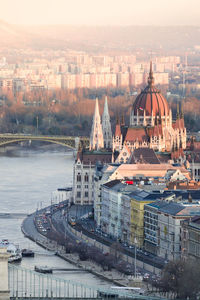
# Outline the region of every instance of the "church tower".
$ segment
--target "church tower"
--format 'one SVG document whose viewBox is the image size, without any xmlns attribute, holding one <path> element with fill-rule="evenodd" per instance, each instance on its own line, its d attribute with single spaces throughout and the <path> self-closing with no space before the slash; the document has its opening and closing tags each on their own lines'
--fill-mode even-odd
<svg viewBox="0 0 200 300">
<path fill-rule="evenodd" d="M 98 150 L 104 147 L 104 141 L 102 129 L 101 120 L 100 116 L 99 111 L 98 99 L 96 98 L 95 110 L 93 118 L 93 122 L 92 127 L 90 138 L 90 150 Z"/>
<path fill-rule="evenodd" d="M 104 148 L 112 148 L 112 132 L 111 128 L 110 117 L 108 109 L 107 96 L 105 98 L 104 109 L 102 117 L 102 126 L 104 142 Z"/>
</svg>

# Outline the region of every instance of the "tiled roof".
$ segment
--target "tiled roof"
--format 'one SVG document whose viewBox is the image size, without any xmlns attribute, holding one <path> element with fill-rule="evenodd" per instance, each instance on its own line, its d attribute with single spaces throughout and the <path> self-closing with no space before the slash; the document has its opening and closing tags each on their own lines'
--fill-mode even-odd
<svg viewBox="0 0 200 300">
<path fill-rule="evenodd" d="M 94 165 L 98 162 L 105 163 L 111 163 L 112 161 L 112 152 L 102 151 L 80 151 L 77 156 L 81 161 L 84 164 L 90 164 Z"/>
<path fill-rule="evenodd" d="M 152 85 L 148 85 L 137 97 L 133 105 L 134 116 L 138 114 L 144 116 L 144 110 L 147 116 L 151 116 L 153 112 L 154 116 L 158 115 L 162 116 L 167 115 L 169 115 L 169 108 L 167 100 L 165 99 L 159 90 Z"/>
<path fill-rule="evenodd" d="M 111 188 L 120 183 L 120 180 L 114 180 L 110 181 L 104 184 L 103 185 L 109 188 Z"/>
<path fill-rule="evenodd" d="M 149 207 L 153 207 L 158 209 L 163 207 L 167 205 L 168 203 L 168 202 L 161 200 L 157 200 L 159 201 L 156 201 L 146 205 L 145 208 L 146 206 Z"/>
<path fill-rule="evenodd" d="M 181 204 L 174 202 L 168 202 L 170 203 L 166 203 L 168 204 L 164 206 L 159 208 L 158 210 L 162 212 L 167 214 L 174 215 L 174 216 L 178 214 L 178 213 L 184 209 L 184 206 Z"/>
<path fill-rule="evenodd" d="M 200 202 L 200 190 L 172 190 L 176 196 L 177 197 L 182 197 L 183 200 L 189 200 L 187 199 L 191 196 L 193 200 L 199 200 Z"/>
<path fill-rule="evenodd" d="M 147 143 L 149 140 L 149 138 L 144 127 L 129 127 L 125 139 L 126 142 L 134 142 L 138 140 L 140 142 L 146 141 Z"/>
<path fill-rule="evenodd" d="M 137 201 L 154 201 L 165 198 L 169 197 L 169 193 L 152 192 L 150 192 L 137 190 L 135 191 L 131 193 L 130 192 L 130 197 L 136 200 Z M 165 203 L 167 203 L 166 201 Z"/>
<path fill-rule="evenodd" d="M 147 148 L 137 148 L 139 149 L 134 149 L 134 151 L 133 151 L 130 163 L 137 163 L 156 164 L 160 164 L 160 162 L 157 157 L 153 149 Z"/>
<path fill-rule="evenodd" d="M 160 162 L 163 163 L 168 163 L 168 162 L 171 158 L 171 153 L 162 152 L 164 153 L 160 152 L 159 153 L 157 152 L 156 151 L 156 155 Z"/>
<path fill-rule="evenodd" d="M 200 216 L 196 216 L 190 219 L 192 220 L 190 221 L 191 223 L 200 224 Z"/>
</svg>

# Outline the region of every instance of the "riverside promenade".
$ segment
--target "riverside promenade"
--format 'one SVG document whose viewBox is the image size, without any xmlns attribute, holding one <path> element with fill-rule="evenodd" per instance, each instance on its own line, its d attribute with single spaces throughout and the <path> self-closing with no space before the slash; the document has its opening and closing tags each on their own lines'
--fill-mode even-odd
<svg viewBox="0 0 200 300">
<path fill-rule="evenodd" d="M 65 248 L 59 245 L 54 241 L 49 239 L 45 236 L 38 232 L 35 223 L 34 219 L 38 213 L 41 213 L 45 210 L 41 210 L 30 215 L 25 218 L 22 224 L 21 229 L 24 235 L 42 247 L 48 250 L 53 252 L 61 258 L 65 260 L 79 268 L 87 271 L 100 278 L 117 285 L 118 286 L 126 286 L 130 285 L 130 276 L 126 276 L 114 269 L 111 271 L 105 271 L 102 267 L 91 261 L 80 261 L 78 254 L 74 253 L 65 253 Z M 71 234 L 76 239 L 78 238 L 76 234 L 72 232 L 68 232 L 67 234 Z"/>
</svg>

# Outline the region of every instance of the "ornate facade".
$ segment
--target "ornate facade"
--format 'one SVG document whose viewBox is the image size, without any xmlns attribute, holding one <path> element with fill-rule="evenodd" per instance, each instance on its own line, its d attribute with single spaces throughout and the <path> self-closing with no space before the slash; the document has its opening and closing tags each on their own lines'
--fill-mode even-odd
<svg viewBox="0 0 200 300">
<path fill-rule="evenodd" d="M 184 123 L 184 118 L 182 112 L 177 111 L 177 117 L 175 121 L 172 120 L 172 112 L 167 101 L 158 89 L 154 85 L 154 80 L 152 68 L 152 63 L 151 63 L 147 86 L 137 97 L 133 105 L 130 117 L 130 126 L 128 127 L 121 125 L 117 123 L 114 137 L 113 138 L 113 151 L 121 151 L 124 147 L 128 148 L 131 152 L 135 149 L 143 147 L 151 148 L 156 151 L 165 152 L 172 152 L 179 149 L 186 149 L 186 129 Z"/>
<path fill-rule="evenodd" d="M 93 121 L 90 138 L 90 149 L 79 149 L 77 154 L 77 158 L 74 164 L 73 181 L 73 189 L 72 194 L 74 204 L 89 205 L 93 204 L 94 198 L 94 176 L 97 162 L 101 164 L 107 164 L 112 162 L 112 136 L 110 120 L 108 109 L 107 99 L 105 99 L 104 110 L 102 118 L 102 125 L 101 123 L 101 119 L 99 111 L 98 99 L 96 99 L 95 109 L 93 119 Z"/>
</svg>

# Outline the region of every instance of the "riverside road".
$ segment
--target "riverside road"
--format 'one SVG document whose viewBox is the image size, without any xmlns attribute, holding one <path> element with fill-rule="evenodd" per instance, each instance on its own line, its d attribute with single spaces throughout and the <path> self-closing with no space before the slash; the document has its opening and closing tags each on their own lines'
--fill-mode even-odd
<svg viewBox="0 0 200 300">
<path fill-rule="evenodd" d="M 104 245 L 105 246 L 110 247 L 114 241 L 106 237 L 104 237 L 99 234 L 91 232 L 79 224 L 73 227 L 77 232 L 81 233 L 81 237 L 73 233 L 71 226 L 68 224 L 67 217 L 68 216 L 63 214 L 63 209 L 59 209 L 51 215 L 51 221 L 54 231 L 56 231 L 63 236 L 63 240 L 67 236 L 69 236 L 77 241 L 83 242 L 82 235 L 83 235 L 89 238 L 102 244 L 102 249 Z M 24 220 L 22 228 L 24 233 L 33 240 L 42 245 L 47 245 L 48 242 L 47 237 L 37 231 L 34 221 L 35 217 L 39 214 L 41 214 L 46 210 L 44 209 L 29 216 Z M 164 260 L 156 256 L 149 254 L 145 253 L 137 252 L 137 263 L 140 267 L 140 272 L 144 273 L 144 272 L 148 270 L 145 266 L 148 265 L 154 268 L 162 269 L 165 263 Z M 130 258 L 134 259 L 134 255 L 135 249 L 130 249 L 123 246 L 123 254 Z M 76 216 L 79 218 L 86 213 L 87 209 L 85 209 L 73 206 L 73 211 L 76 211 Z M 48 248 L 55 251 L 55 244 L 52 243 L 52 249 L 49 243 Z M 88 241 L 84 241 L 89 245 Z M 69 211 L 66 213 L 68 214 L 71 212 Z M 94 246 L 94 243 L 90 244 Z"/>
<path fill-rule="evenodd" d="M 162 269 L 165 264 L 165 260 L 161 258 L 151 254 L 147 253 L 143 253 L 140 251 L 141 252 L 137 252 L 137 260 L 141 261 L 145 263 L 158 268 L 158 269 Z M 108 237 L 104 237 L 99 234 L 91 232 L 83 227 L 78 223 L 78 224 L 74 226 L 74 229 L 82 233 L 92 239 L 93 239 L 102 244 L 109 247 L 113 244 L 114 241 Z M 68 232 L 71 233 L 71 230 L 69 229 L 69 225 L 66 217 L 62 216 L 61 211 L 57 211 L 52 217 L 52 221 L 57 230 L 64 235 Z M 130 249 L 125 247 L 123 247 L 123 253 L 128 256 L 134 258 L 135 253 L 134 255 L 135 250 L 134 248 Z M 79 214 L 78 212 L 78 216 L 81 216 L 80 212 Z"/>
</svg>

